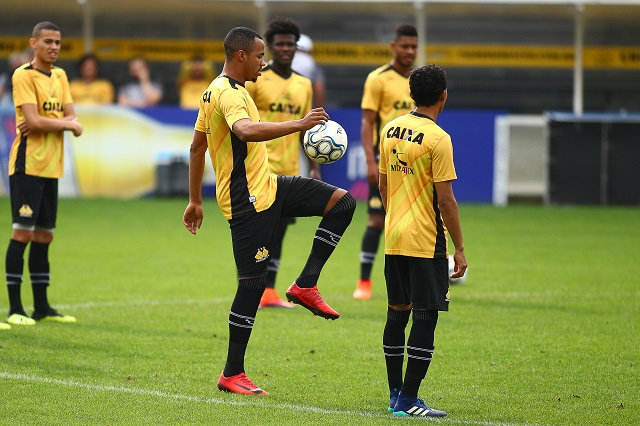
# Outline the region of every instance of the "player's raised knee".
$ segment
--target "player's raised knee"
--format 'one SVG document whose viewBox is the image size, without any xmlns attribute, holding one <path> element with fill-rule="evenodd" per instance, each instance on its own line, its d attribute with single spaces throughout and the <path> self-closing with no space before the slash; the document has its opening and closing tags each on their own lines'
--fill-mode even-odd
<svg viewBox="0 0 640 426">
<path fill-rule="evenodd" d="M 356 201 L 354 197 L 348 192 L 341 189 L 337 189 L 334 193 L 330 201 L 326 211 L 325 215 L 339 215 L 347 217 L 350 221 L 355 211 L 356 205 Z M 331 203 L 336 197 L 340 197 L 332 205 Z"/>
</svg>

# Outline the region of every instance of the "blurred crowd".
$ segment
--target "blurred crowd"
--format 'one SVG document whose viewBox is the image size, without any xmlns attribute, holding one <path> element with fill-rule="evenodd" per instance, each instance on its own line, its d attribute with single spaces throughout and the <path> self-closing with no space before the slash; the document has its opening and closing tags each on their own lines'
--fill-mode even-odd
<svg viewBox="0 0 640 426">
<path fill-rule="evenodd" d="M 77 61 L 75 69 L 66 69 L 70 79 L 70 89 L 75 105 L 104 105 L 115 104 L 137 108 L 151 107 L 163 103 L 169 103 L 166 98 L 177 99 L 179 106 L 185 109 L 197 109 L 203 92 L 217 75 L 215 63 L 198 54 L 180 63 L 177 76 L 156 75 L 151 64 L 143 57 L 136 57 L 129 60 L 127 80 L 118 86 L 101 74 L 101 61 L 95 54 L 86 54 Z M 306 35 L 302 35 L 298 44 L 298 51 L 295 57 L 293 69 L 311 80 L 314 88 L 314 106 L 324 106 L 325 83 L 324 74 L 311 55 L 314 42 Z M 15 69 L 32 60 L 32 52 L 16 52 L 9 57 L 7 69 L 0 76 L 0 105 L 12 105 L 12 88 L 11 77 Z M 175 85 L 170 87 L 178 93 L 167 96 L 167 89 L 162 82 L 175 78 Z"/>
</svg>

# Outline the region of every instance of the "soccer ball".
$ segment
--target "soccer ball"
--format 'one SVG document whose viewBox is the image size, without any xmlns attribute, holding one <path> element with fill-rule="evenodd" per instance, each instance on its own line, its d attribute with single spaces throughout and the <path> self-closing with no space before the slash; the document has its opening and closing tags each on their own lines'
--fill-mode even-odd
<svg viewBox="0 0 640 426">
<path fill-rule="evenodd" d="M 303 143 L 304 150 L 307 156 L 317 163 L 326 164 L 332 163 L 340 159 L 345 153 L 347 148 L 348 140 L 346 132 L 341 125 L 334 121 L 330 120 L 323 124 L 317 125 L 305 132 Z"/>
<path fill-rule="evenodd" d="M 462 277 L 456 278 L 449 278 L 449 283 L 454 284 L 461 284 L 465 282 L 467 278 L 468 274 L 468 269 L 467 269 Z M 449 256 L 448 260 L 449 264 L 449 274 L 448 272 L 449 277 L 455 272 L 454 267 L 455 269 L 455 262 L 453 256 Z"/>
</svg>

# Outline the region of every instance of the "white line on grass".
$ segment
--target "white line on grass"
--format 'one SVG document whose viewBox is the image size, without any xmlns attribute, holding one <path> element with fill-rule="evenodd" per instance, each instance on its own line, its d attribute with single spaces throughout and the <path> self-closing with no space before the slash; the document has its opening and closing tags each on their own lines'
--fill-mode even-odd
<svg viewBox="0 0 640 426">
<path fill-rule="evenodd" d="M 79 303 L 77 304 L 56 305 L 56 308 L 65 309 L 77 309 L 90 308 L 111 307 L 144 306 L 152 306 L 175 305 L 185 305 L 212 304 L 223 303 L 232 301 L 232 297 L 226 297 L 224 298 L 196 299 L 182 299 L 160 300 L 148 300 L 128 301 L 94 302 Z"/>
<path fill-rule="evenodd" d="M 225 297 L 221 298 L 199 299 L 182 299 L 160 300 L 117 301 L 89 302 L 74 304 L 56 304 L 54 308 L 62 310 L 69 310 L 110 307 L 124 307 L 147 306 L 181 305 L 206 305 L 224 303 L 230 304 L 233 300 L 232 297 Z M 0 309 L 0 313 L 4 313 L 8 312 L 8 309 Z M 33 308 L 30 306 L 24 306 L 28 310 Z"/>
<path fill-rule="evenodd" d="M 248 397 L 246 401 L 235 401 L 228 398 L 206 398 L 194 396 L 168 393 L 163 391 L 104 385 L 98 385 L 62 379 L 57 379 L 5 372 L 0 372 L 0 378 L 28 382 L 36 382 L 88 389 L 98 391 L 124 393 L 178 400 L 238 406 L 267 407 L 273 409 L 281 409 L 302 412 L 351 416 L 357 416 L 369 418 L 389 418 L 388 414 L 382 414 L 364 411 L 359 411 L 328 409 L 305 405 L 285 404 L 270 404 L 263 398 Z M 467 425 L 494 426 L 530 426 L 532 425 L 482 421 L 476 421 L 452 419 L 444 419 L 439 422 Z"/>
</svg>

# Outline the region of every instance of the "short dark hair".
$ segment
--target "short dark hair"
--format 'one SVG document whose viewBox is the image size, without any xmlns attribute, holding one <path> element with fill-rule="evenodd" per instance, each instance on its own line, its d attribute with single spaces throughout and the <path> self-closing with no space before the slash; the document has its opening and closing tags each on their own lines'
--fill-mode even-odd
<svg viewBox="0 0 640 426">
<path fill-rule="evenodd" d="M 447 89 L 447 79 L 446 72 L 437 65 L 432 64 L 413 69 L 410 74 L 409 79 L 409 85 L 412 99 L 418 107 L 425 106 L 431 106 L 437 103 L 443 91 Z"/>
<path fill-rule="evenodd" d="M 32 32 L 32 37 L 37 39 L 39 37 L 42 30 L 50 30 L 54 31 L 61 32 L 58 26 L 53 23 L 49 21 L 44 21 L 35 25 Z"/>
<path fill-rule="evenodd" d="M 83 67 L 84 63 L 88 61 L 93 60 L 99 68 L 100 62 L 96 55 L 92 53 L 88 53 L 81 57 L 77 63 L 77 69 L 79 73 L 82 67 Z"/>
<path fill-rule="evenodd" d="M 262 36 L 252 29 L 245 27 L 235 27 L 227 34 L 224 40 L 224 49 L 226 58 L 231 59 L 238 51 L 242 50 L 248 53 L 250 53 L 253 47 L 254 41 L 257 38 L 262 40 Z"/>
<path fill-rule="evenodd" d="M 265 38 L 268 43 L 272 43 L 273 39 L 276 34 L 294 35 L 296 43 L 300 37 L 300 29 L 297 23 L 293 20 L 289 18 L 285 17 L 277 17 L 270 22 L 267 30 L 265 34 Z"/>
<path fill-rule="evenodd" d="M 400 37 L 405 36 L 414 37 L 418 37 L 418 33 L 416 27 L 410 24 L 401 24 L 396 27 L 395 32 L 395 40 L 398 40 Z"/>
</svg>

